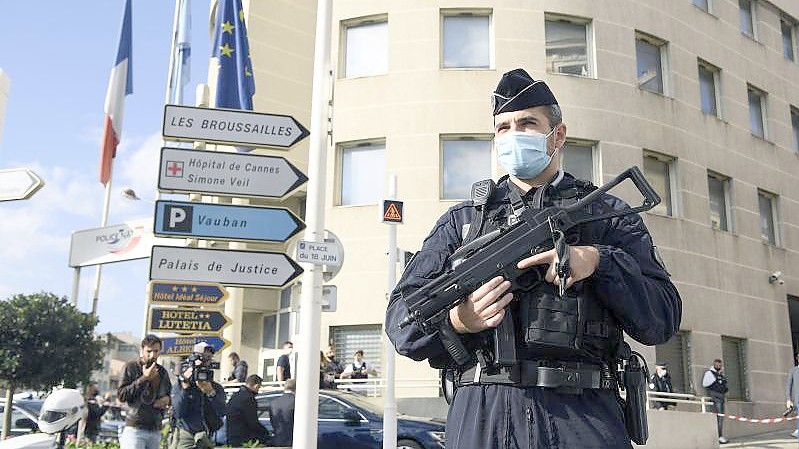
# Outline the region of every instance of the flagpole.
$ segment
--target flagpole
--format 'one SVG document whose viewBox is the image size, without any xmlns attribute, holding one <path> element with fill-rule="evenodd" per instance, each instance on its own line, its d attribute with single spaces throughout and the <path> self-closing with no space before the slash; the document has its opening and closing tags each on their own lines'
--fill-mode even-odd
<svg viewBox="0 0 799 449">
<path fill-rule="evenodd" d="M 172 36 L 170 48 L 170 54 L 166 87 L 165 94 L 164 104 L 168 104 L 172 101 L 174 84 L 173 81 L 173 74 L 175 62 L 176 45 L 178 30 L 179 19 L 181 11 L 182 0 L 175 0 L 175 4 L 173 22 Z M 145 290 L 144 314 L 142 328 L 142 337 L 146 336 L 148 328 L 148 324 L 150 311 L 149 296 L 149 283 Z M 155 196 L 155 201 L 160 200 L 161 196 L 160 192 L 156 187 Z M 166 140 L 162 138 L 161 145 L 163 148 L 167 144 Z"/>
<path fill-rule="evenodd" d="M 178 30 L 178 26 L 181 9 L 182 0 L 175 0 L 175 4 L 173 22 L 172 36 L 170 48 L 170 55 L 167 80 L 166 91 L 164 103 L 169 104 L 172 102 L 174 82 L 173 84 L 173 74 L 175 61 L 176 45 Z M 159 197 L 159 192 L 157 191 L 155 196 Z"/>
<path fill-rule="evenodd" d="M 108 182 L 106 183 L 101 223 L 100 227 L 106 227 L 108 222 L 109 209 L 113 172 L 113 165 L 112 163 L 110 170 Z M 91 315 L 96 316 L 97 305 L 99 298 L 99 290 L 101 281 L 102 269 L 102 264 L 98 264 L 96 268 L 96 273 L 92 299 Z"/>
</svg>

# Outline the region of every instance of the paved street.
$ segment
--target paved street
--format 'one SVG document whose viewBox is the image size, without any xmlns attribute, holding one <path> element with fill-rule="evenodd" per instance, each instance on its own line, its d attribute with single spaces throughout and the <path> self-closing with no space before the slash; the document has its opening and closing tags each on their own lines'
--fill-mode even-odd
<svg viewBox="0 0 799 449">
<path fill-rule="evenodd" d="M 784 430 L 776 432 L 769 433 L 756 436 L 732 440 L 729 444 L 720 446 L 726 448 L 752 448 L 750 449 L 761 448 L 776 449 L 789 448 L 794 449 L 799 445 L 796 438 L 791 437 L 789 432 Z"/>
</svg>

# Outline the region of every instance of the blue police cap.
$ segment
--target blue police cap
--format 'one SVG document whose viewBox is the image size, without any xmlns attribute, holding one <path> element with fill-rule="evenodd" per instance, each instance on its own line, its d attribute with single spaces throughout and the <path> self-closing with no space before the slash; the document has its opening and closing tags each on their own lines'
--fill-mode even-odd
<svg viewBox="0 0 799 449">
<path fill-rule="evenodd" d="M 524 70 L 519 68 L 508 72 L 503 75 L 492 95 L 493 115 L 495 116 L 502 112 L 517 111 L 537 106 L 546 105 L 558 104 L 556 99 L 550 89 L 543 80 L 535 80 Z"/>
</svg>

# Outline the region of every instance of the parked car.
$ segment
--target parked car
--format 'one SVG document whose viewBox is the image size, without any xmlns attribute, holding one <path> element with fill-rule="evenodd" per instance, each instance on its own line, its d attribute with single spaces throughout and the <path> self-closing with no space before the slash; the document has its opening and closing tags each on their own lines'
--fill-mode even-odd
<svg viewBox="0 0 799 449">
<path fill-rule="evenodd" d="M 37 422 L 39 413 L 43 404 L 43 400 L 35 399 L 22 399 L 18 400 L 14 400 L 12 404 L 12 413 L 10 435 L 11 437 L 29 434 L 38 431 L 38 426 Z M 0 419 L 4 419 L 5 409 L 4 401 L 0 406 Z"/>
<path fill-rule="evenodd" d="M 102 418 L 100 424 L 100 429 L 98 437 L 98 441 L 103 442 L 117 442 L 125 425 L 125 413 L 121 406 L 109 406 Z"/>
<path fill-rule="evenodd" d="M 319 392 L 318 440 L 317 445 L 318 449 L 335 449 L 343 447 L 350 449 L 382 449 L 383 433 L 383 422 L 382 409 L 358 395 L 352 393 L 328 390 Z M 437 419 L 414 417 L 399 414 L 397 422 L 398 449 L 439 449 L 444 447 L 445 422 Z M 284 393 L 278 391 L 256 395 L 260 422 L 272 433 L 272 426 L 266 409 L 270 401 Z M 216 433 L 216 442 L 220 445 L 226 444 L 226 425 Z"/>
</svg>

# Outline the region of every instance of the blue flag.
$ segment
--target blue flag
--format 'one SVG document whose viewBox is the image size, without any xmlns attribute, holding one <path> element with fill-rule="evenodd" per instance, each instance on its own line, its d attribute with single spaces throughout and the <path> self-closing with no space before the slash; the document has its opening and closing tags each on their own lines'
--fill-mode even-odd
<svg viewBox="0 0 799 449">
<path fill-rule="evenodd" d="M 220 0 L 218 4 L 215 29 L 213 56 L 218 58 L 219 64 L 216 93 L 216 107 L 221 108 L 252 110 L 252 97 L 255 92 L 255 87 L 252 66 L 249 53 L 248 41 L 241 0 Z"/>
</svg>

